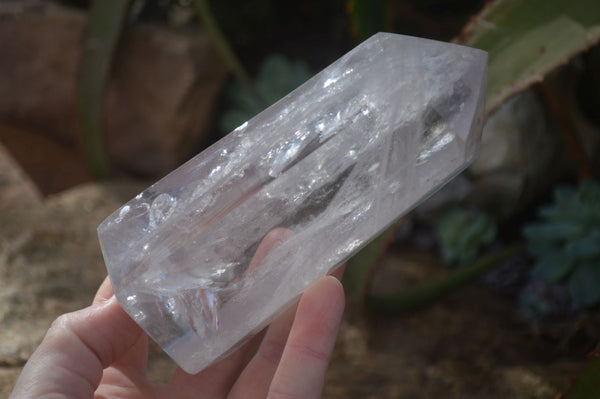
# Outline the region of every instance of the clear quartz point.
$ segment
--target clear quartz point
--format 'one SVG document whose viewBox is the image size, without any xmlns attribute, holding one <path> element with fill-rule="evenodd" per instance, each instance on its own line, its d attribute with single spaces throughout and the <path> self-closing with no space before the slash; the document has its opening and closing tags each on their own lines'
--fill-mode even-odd
<svg viewBox="0 0 600 399">
<path fill-rule="evenodd" d="M 359 45 L 306 83 L 135 197 L 105 220 L 98 229 L 101 246 L 117 299 L 126 312 L 187 372 L 196 373 L 222 357 L 266 325 L 275 315 L 296 300 L 305 288 L 359 250 L 375 236 L 471 163 L 477 152 L 483 122 L 487 55 L 483 51 L 451 44 L 380 32 Z"/>
</svg>

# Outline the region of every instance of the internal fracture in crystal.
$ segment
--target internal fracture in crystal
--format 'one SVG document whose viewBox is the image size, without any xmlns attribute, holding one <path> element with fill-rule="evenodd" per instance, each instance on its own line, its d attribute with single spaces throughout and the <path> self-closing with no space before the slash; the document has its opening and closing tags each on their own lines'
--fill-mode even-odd
<svg viewBox="0 0 600 399">
<path fill-rule="evenodd" d="M 98 228 L 103 253 L 118 301 L 128 314 L 186 371 L 194 374 L 220 358 L 265 326 L 272 317 L 296 300 L 305 288 L 356 252 L 379 233 L 467 166 L 476 156 L 483 121 L 486 68 L 486 54 L 479 50 L 418 38 L 382 33 L 376 34 L 279 101 L 153 185 L 108 217 Z"/>
</svg>

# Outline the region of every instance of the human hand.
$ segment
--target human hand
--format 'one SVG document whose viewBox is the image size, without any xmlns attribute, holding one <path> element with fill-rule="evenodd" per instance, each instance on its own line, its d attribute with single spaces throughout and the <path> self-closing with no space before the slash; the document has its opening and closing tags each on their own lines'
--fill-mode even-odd
<svg viewBox="0 0 600 399">
<path fill-rule="evenodd" d="M 91 306 L 78 311 L 60 316 L 52 325 L 40 345 L 24 367 L 10 398 L 156 398 L 319 398 L 322 390 L 324 377 L 335 341 L 344 306 L 343 288 L 336 278 L 329 276 L 320 279 L 305 291 L 297 307 L 289 309 L 272 322 L 259 345 L 251 341 L 221 361 L 195 375 L 189 375 L 178 368 L 167 386 L 159 386 L 147 380 L 148 338 L 136 323 L 127 315 L 116 301 L 110 281 L 107 277 L 100 287 Z"/>
</svg>

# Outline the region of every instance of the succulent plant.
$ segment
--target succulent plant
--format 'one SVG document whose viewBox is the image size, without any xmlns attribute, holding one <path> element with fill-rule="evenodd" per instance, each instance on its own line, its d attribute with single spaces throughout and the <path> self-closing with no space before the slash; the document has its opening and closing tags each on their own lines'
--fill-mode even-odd
<svg viewBox="0 0 600 399">
<path fill-rule="evenodd" d="M 486 214 L 481 212 L 469 211 L 459 208 L 452 208 L 443 215 L 438 224 L 438 234 L 443 258 L 447 262 L 452 263 L 465 264 L 474 260 L 480 250 L 484 247 L 492 243 L 497 234 L 497 227 L 495 222 Z"/>
<path fill-rule="evenodd" d="M 596 181 L 586 180 L 578 188 L 562 187 L 555 190 L 553 203 L 539 209 L 539 220 L 526 226 L 523 231 L 529 252 L 535 260 L 535 265 L 532 271 L 532 278 L 551 283 L 565 282 L 568 286 L 568 292 L 575 303 L 581 306 L 591 306 L 600 303 L 600 184 Z"/>
<path fill-rule="evenodd" d="M 226 94 L 230 107 L 223 115 L 219 123 L 220 128 L 224 133 L 228 133 L 263 110 L 266 106 L 271 105 L 309 79 L 313 75 L 307 64 L 301 61 L 292 61 L 279 54 L 273 54 L 265 58 L 254 81 L 256 90 L 266 104 L 260 104 L 254 96 L 238 82 L 234 81 L 228 88 Z"/>
<path fill-rule="evenodd" d="M 521 311 L 523 313 L 533 320 L 549 320 L 567 317 L 580 309 L 574 304 L 567 287 L 563 284 L 553 283 L 535 279 L 529 281 L 527 285 L 523 287 L 518 296 L 518 304 Z"/>
</svg>

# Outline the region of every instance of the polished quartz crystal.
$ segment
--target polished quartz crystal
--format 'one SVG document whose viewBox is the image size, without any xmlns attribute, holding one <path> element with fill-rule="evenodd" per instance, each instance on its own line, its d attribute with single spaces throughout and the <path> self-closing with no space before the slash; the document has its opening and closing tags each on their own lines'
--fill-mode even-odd
<svg viewBox="0 0 600 399">
<path fill-rule="evenodd" d="M 186 371 L 194 374 L 222 357 L 266 325 L 272 317 L 295 301 L 306 287 L 364 246 L 367 242 L 466 167 L 476 156 L 483 120 L 486 71 L 486 55 L 483 51 L 451 44 L 380 32 L 361 44 L 306 83 L 135 197 L 105 220 L 98 228 L 103 253 L 118 301 L 128 314 Z"/>
</svg>

